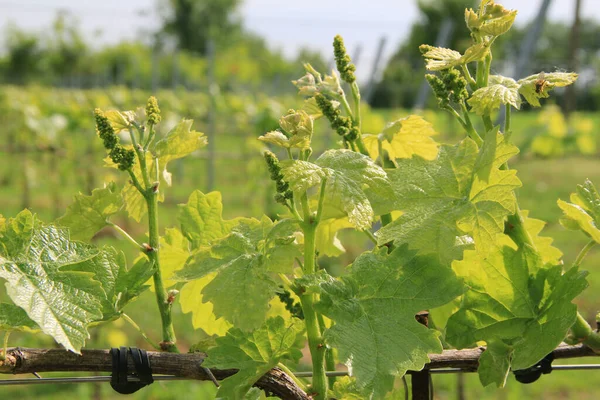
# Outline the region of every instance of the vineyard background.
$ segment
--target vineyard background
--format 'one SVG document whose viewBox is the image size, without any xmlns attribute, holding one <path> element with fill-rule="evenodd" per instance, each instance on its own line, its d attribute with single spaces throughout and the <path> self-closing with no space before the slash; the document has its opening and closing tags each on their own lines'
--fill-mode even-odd
<svg viewBox="0 0 600 400">
<path fill-rule="evenodd" d="M 109 61 L 101 71 L 70 70 L 61 74 L 45 75 L 41 69 L 19 78 L 9 74 L 10 54 L 1 59 L 0 114 L 0 214 L 9 217 L 28 207 L 45 221 L 51 221 L 60 216 L 77 193 L 87 193 L 104 183 L 124 178 L 111 169 L 102 168 L 105 151 L 96 137 L 92 112 L 94 106 L 106 109 L 130 109 L 145 102 L 150 93 L 159 98 L 164 120 L 158 130 L 164 134 L 182 118 L 195 119 L 194 128 L 208 135 L 209 146 L 173 167 L 173 188 L 164 188 L 166 201 L 161 213 L 160 227 L 174 226 L 177 204 L 185 203 L 191 189 L 222 192 L 225 218 L 241 215 L 259 217 L 264 212 L 272 216 L 285 211 L 272 200 L 272 185 L 260 154 L 264 146 L 255 138 L 278 127 L 278 119 L 292 104 L 301 107 L 302 101 L 289 81 L 302 75 L 301 61 L 305 56 L 318 65 L 331 66 L 331 60 L 314 53 L 299 54 L 296 61 L 281 61 L 281 56 L 267 52 L 256 58 L 247 43 L 239 42 L 226 46 L 210 39 L 205 54 L 199 56 L 183 52 L 128 45 L 117 46 L 102 53 Z M 541 112 L 533 110 L 516 115 L 512 123 L 515 140 L 522 150 L 514 164 L 525 187 L 517 192 L 523 208 L 531 211 L 530 215 L 548 222 L 546 232 L 565 253 L 565 259 L 573 259 L 586 242 L 585 237 L 567 231 L 559 225 L 560 210 L 555 199 L 567 199 L 576 184 L 588 179 L 600 183 L 600 98 L 596 76 L 600 62 L 597 51 L 582 56 L 583 83 L 578 87 L 577 110 L 566 117 L 558 105 Z M 533 398 L 560 399 L 566 398 L 591 399 L 596 397 L 594 387 L 589 384 L 600 379 L 600 371 L 560 371 L 529 385 L 522 385 L 510 378 L 506 389 L 482 388 L 475 374 L 433 376 L 436 399 L 457 399 L 458 385 L 463 385 L 466 398 L 492 399 Z M 440 142 L 456 142 L 459 128 L 447 115 L 436 110 L 431 98 L 423 111 L 392 107 L 367 109 L 363 122 L 363 132 L 379 133 L 386 122 L 418 112 L 435 125 Z M 7 396 L 56 399 L 69 395 L 78 398 L 117 398 L 107 384 L 2 387 L 1 392 Z M 131 398 L 159 399 L 210 398 L 215 389 L 208 383 L 161 382 L 143 390 Z M 382 37 L 379 42 L 380 49 L 367 58 L 360 59 L 360 43 L 353 48 L 359 70 L 363 69 L 363 91 L 367 100 L 375 100 L 386 77 L 386 64 L 380 56 L 387 41 Z M 600 250 L 591 251 L 583 266 L 589 272 L 590 287 L 576 301 L 584 317 L 591 321 L 600 309 Z M 95 332 L 87 347 L 100 348 L 123 345 L 145 347 L 143 339 L 130 327 L 118 321 Z M 342 273 L 344 267 L 369 245 L 362 236 L 343 234 L 341 239 L 348 252 L 340 259 L 322 259 L 320 263 L 334 273 Z M 150 336 L 158 338 L 156 311 L 145 306 L 153 294 L 148 292 L 130 308 Z M 193 330 L 190 317 L 174 307 L 174 319 L 184 349 L 203 337 L 203 332 Z M 16 332 L 11 337 L 11 343 L 32 347 L 55 347 L 54 341 Z M 124 250 L 131 262 L 136 255 L 121 238 L 105 230 L 94 240 Z M 327 130 L 315 133 L 315 150 L 338 139 L 333 132 Z M 143 228 L 135 226 L 123 216 L 119 224 L 139 239 L 145 235 Z M 545 58 L 544 62 L 551 66 L 569 66 L 570 60 Z M 515 62 L 508 54 L 503 70 L 509 70 Z M 565 95 L 559 92 L 559 103 L 564 109 Z M 467 2 L 448 1 L 463 8 Z M 0 302 L 6 297 L 3 286 L 0 290 Z M 394 81 L 386 83 L 389 90 L 396 88 Z M 599 358 L 588 361 L 598 364 Z M 49 377 L 63 374 L 44 374 Z"/>
</svg>

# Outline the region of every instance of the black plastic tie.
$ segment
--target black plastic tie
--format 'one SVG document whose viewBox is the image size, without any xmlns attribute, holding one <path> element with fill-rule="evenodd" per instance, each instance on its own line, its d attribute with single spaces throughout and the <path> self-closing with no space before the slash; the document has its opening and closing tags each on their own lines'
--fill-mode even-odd
<svg viewBox="0 0 600 400">
<path fill-rule="evenodd" d="M 550 353 L 537 363 L 529 368 L 520 370 L 513 371 L 514 374 L 517 381 L 521 383 L 526 384 L 532 383 L 536 381 L 540 378 L 542 374 L 548 374 L 552 372 L 552 366 L 551 364 L 554 359 L 554 354 Z"/>
<path fill-rule="evenodd" d="M 110 352 L 112 359 L 111 387 L 117 392 L 121 394 L 131 394 L 154 382 L 147 352 L 144 350 L 133 347 L 130 348 L 124 347 L 112 348 Z M 129 374 L 128 367 L 128 356 L 130 352 L 131 354 L 135 369 L 134 373 Z M 137 381 L 130 381 L 129 377 L 136 377 Z"/>
</svg>

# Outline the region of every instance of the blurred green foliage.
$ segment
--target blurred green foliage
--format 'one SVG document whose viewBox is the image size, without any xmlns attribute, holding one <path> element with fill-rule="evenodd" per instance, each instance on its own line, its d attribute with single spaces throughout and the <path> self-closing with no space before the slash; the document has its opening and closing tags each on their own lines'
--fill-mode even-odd
<svg viewBox="0 0 600 400">
<path fill-rule="evenodd" d="M 425 70 L 418 48 L 423 43 L 434 45 L 444 20 L 449 18 L 453 23 L 453 28 L 449 42 L 442 46 L 463 52 L 468 44 L 469 33 L 464 23 L 464 8 L 474 7 L 475 0 L 418 0 L 420 18 L 412 27 L 409 37 L 400 45 L 385 67 L 382 77 L 377 86 L 372 105 L 376 107 L 413 107 Z M 535 67 L 537 71 L 542 70 L 548 72 L 568 70 L 570 61 L 570 41 L 571 29 L 570 22 L 560 22 L 546 21 L 541 36 L 538 40 L 535 54 L 532 55 L 530 65 Z M 581 74 L 597 74 L 600 69 L 600 40 L 600 23 L 584 16 L 581 20 L 577 72 Z M 496 73 L 502 73 L 503 68 L 509 70 L 516 60 L 522 43 L 534 21 L 525 21 L 517 15 L 517 24 L 508 32 L 497 39 L 493 61 L 502 68 Z M 596 110 L 600 108 L 600 82 L 591 80 L 577 91 L 577 109 L 586 110 Z M 526 76 L 536 71 L 528 70 L 515 78 Z M 557 93 L 557 103 L 562 104 L 562 93 Z M 430 106 L 434 108 L 434 99 L 430 98 Z"/>
</svg>

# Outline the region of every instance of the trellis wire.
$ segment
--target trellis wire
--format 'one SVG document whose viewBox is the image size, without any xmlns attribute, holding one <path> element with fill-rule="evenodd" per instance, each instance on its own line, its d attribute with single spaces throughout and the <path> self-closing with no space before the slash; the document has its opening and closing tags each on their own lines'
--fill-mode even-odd
<svg viewBox="0 0 600 400">
<path fill-rule="evenodd" d="M 42 384 L 84 383 L 103 382 L 110 382 L 111 376 L 91 376 L 89 377 L 68 377 L 46 378 L 34 378 L 14 379 L 0 380 L 0 386 L 5 385 Z M 574 365 L 552 365 L 552 371 L 589 370 L 600 370 L 600 364 L 578 364 Z M 458 368 L 444 368 L 442 369 L 428 370 L 432 374 L 449 374 L 463 372 L 461 373 L 477 372 L 473 370 Z M 155 381 L 193 380 L 194 379 L 169 375 L 153 375 Z M 329 377 L 336 377 L 347 376 L 349 372 L 343 371 L 327 371 L 326 374 Z M 312 372 L 297 372 L 293 374 L 299 378 L 308 378 L 312 377 Z M 138 378 L 131 375 L 128 379 L 133 382 L 138 381 Z"/>
</svg>

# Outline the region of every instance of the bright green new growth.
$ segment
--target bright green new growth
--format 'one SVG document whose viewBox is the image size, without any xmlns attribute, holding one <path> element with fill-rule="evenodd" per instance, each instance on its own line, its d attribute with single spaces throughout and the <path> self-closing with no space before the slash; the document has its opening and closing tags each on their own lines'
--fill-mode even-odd
<svg viewBox="0 0 600 400">
<path fill-rule="evenodd" d="M 494 383 L 498 386 L 504 386 L 510 366 L 515 370 L 530 367 L 553 350 L 564 338 L 568 330 L 575 321 L 577 307 L 570 301 L 587 287 L 586 275 L 573 268 L 561 275 L 562 267 L 544 263 L 540 254 L 523 249 L 516 249 L 508 240 L 506 245 L 483 252 L 467 251 L 463 261 L 456 262 L 453 266 L 459 277 L 463 277 L 470 289 L 464 297 L 461 309 L 449 319 L 445 339 L 458 348 L 472 347 L 478 340 L 484 340 L 495 347 L 495 357 L 485 357 L 480 362 L 480 378 L 484 385 Z"/>
<path fill-rule="evenodd" d="M 324 194 L 328 200 L 327 204 L 331 207 L 341 211 L 357 229 L 366 229 L 370 228 L 374 213 L 368 198 L 363 189 L 367 187 L 374 193 L 378 195 L 390 196 L 392 192 L 385 172 L 368 157 L 349 150 L 329 150 L 322 155 L 313 163 L 301 160 L 287 161 L 283 162 L 282 174 L 285 180 L 290 183 L 292 190 L 298 192 L 305 192 L 310 188 L 325 183 Z"/>
<path fill-rule="evenodd" d="M 435 73 L 426 75 L 440 106 L 459 122 L 467 135 L 455 145 L 435 143 L 433 126 L 417 115 L 392 121 L 378 134 L 362 134 L 360 93 L 354 67 L 339 35 L 333 41 L 338 73 L 322 74 L 305 64 L 306 75 L 294 82 L 301 95 L 309 97 L 301 110 L 289 110 L 279 121 L 280 130 L 265 133 L 258 140 L 279 150 L 262 152 L 279 203 L 284 207 L 281 220 L 242 218 L 224 220 L 221 193 L 194 191 L 179 209 L 176 227 L 158 229 L 158 208 L 172 179 L 167 164 L 205 146 L 206 136 L 191 129 L 192 120 L 184 120 L 157 141 L 155 127 L 162 120 L 157 100 L 152 96 L 139 111 L 95 111 L 97 131 L 109 155 L 106 165 L 126 171 L 130 180 L 120 191 L 114 182 L 88 196 L 80 194 L 55 225 L 44 225 L 26 210 L 8 221 L 0 216 L 0 275 L 14 304 L 0 303 L 0 330 L 42 330 L 69 350 L 79 352 L 87 338 L 89 325 L 121 317 L 125 305 L 152 285 L 161 317 L 162 341 L 153 347 L 178 352 L 172 318 L 172 305 L 178 300 L 184 313 L 190 313 L 193 326 L 210 335 L 192 347 L 209 353 L 205 366 L 239 371 L 221 383 L 217 397 L 235 400 L 257 395 L 250 387 L 274 366 L 290 374 L 307 346 L 313 375 L 309 386 L 295 380 L 313 399 L 383 399 L 395 388 L 394 379 L 427 363 L 429 354 L 442 352 L 443 345 L 465 348 L 484 343 L 487 347 L 478 364 L 481 383 L 503 386 L 510 370 L 529 368 L 566 339 L 600 349 L 600 340 L 570 302 L 588 285 L 579 266 L 590 248 L 600 241 L 600 196 L 590 181 L 579 187 L 569 203 L 559 200 L 565 227 L 582 231 L 592 239 L 569 268 L 562 268 L 562 253 L 552 245 L 552 239 L 540 235 L 545 222 L 530 218 L 519 206 L 514 190 L 522 185 L 508 162 L 519 151 L 511 142 L 510 112 L 525 100 L 535 107 L 554 88 L 574 83 L 576 73 L 542 73 L 519 80 L 490 74 L 494 40 L 509 30 L 517 14 L 489 0 L 482 0 L 478 10 L 466 10 L 465 19 L 474 43 L 463 53 L 427 45 L 421 46 L 427 69 Z M 358 255 L 341 276 L 332 276 L 323 266 L 321 255 L 338 256 L 345 251 L 337 232 L 353 228 L 366 236 L 376 248 Z M 106 226 L 113 228 L 141 252 L 129 270 L 123 255 L 111 248 L 99 248 L 73 240 L 88 240 Z M 330 149 L 313 157 L 314 124 L 320 119 L 342 137 L 342 149 Z M 136 222 L 148 216 L 148 243 L 141 244 L 109 219 L 123 208 Z M 335 381 L 324 373 L 345 362 L 352 376 Z M 415 313 L 431 309 L 436 330 L 416 322 Z M 438 326 L 436 307 L 457 305 Z M 491 117 L 504 105 L 506 124 L 495 127 Z M 121 146 L 116 133 L 129 132 L 132 146 Z M 352 97 L 346 97 L 341 80 L 349 84 Z"/>
<path fill-rule="evenodd" d="M 89 197 L 78 193 L 75 197 L 75 201 L 67 209 L 65 215 L 58 219 L 55 223 L 69 228 L 70 232 L 70 237 L 74 240 L 89 241 L 96 233 L 109 224 L 108 218 L 120 211 L 123 206 L 123 199 L 121 194 L 117 192 L 117 187 L 115 183 L 110 183 L 107 187 L 100 189 L 94 189 Z"/>
<path fill-rule="evenodd" d="M 216 272 L 214 277 L 202 290 L 203 298 L 213 304 L 215 316 L 223 318 L 242 330 L 251 330 L 257 328 L 265 321 L 270 301 L 278 290 L 278 274 L 291 273 L 294 259 L 300 255 L 292 235 L 298 226 L 290 220 L 282 220 L 274 224 L 266 216 L 261 221 L 250 219 L 242 220 L 232 228 L 230 233 L 222 238 L 212 241 L 210 248 L 199 251 L 188 265 L 176 274 L 175 279 L 186 281 L 192 281 Z M 227 287 L 229 291 L 224 291 L 222 287 Z M 245 299 L 242 303 L 239 298 Z M 232 292 L 237 294 L 232 297 Z"/>
<path fill-rule="evenodd" d="M 537 237 L 541 227 L 520 211 L 513 192 L 520 184 L 515 172 L 509 169 L 507 162 L 518 151 L 510 142 L 510 107 L 519 109 L 523 98 L 533 106 L 540 106 L 538 98 L 545 98 L 552 88 L 573 83 L 578 75 L 571 73 L 538 74 L 516 81 L 510 78 L 490 75 L 493 41 L 511 27 L 517 11 L 510 11 L 490 0 L 483 0 L 478 11 L 466 10 L 465 19 L 472 34 L 473 44 L 464 54 L 448 49 L 426 46 L 421 47 L 427 69 L 440 72 L 440 77 L 431 74 L 427 77 L 441 106 L 456 118 L 473 141 L 466 139 L 456 148 L 442 147 L 438 159 L 430 162 L 410 160 L 398 164 L 398 178 L 390 175 L 398 197 L 398 205 L 406 212 L 390 225 L 384 227 L 378 235 L 380 244 L 393 240 L 426 254 L 431 251 L 452 267 L 470 288 L 462 298 L 460 309 L 449 319 L 446 329 L 446 341 L 459 348 L 472 346 L 479 341 L 485 341 L 489 349 L 481 356 L 479 371 L 482 383 L 503 386 L 510 368 L 523 369 L 534 364 L 557 346 L 577 319 L 576 308 L 570 301 L 586 287 L 585 275 L 574 268 L 563 274 L 560 264 L 560 252 L 551 246 L 551 239 Z M 469 85 L 468 95 L 454 96 L 453 84 L 458 68 Z M 568 216 L 588 228 L 591 217 L 575 212 L 572 205 L 559 203 Z M 504 127 L 493 127 L 492 116 L 501 106 L 505 106 L 506 120 Z M 482 118 L 484 134 L 479 134 L 472 123 L 471 112 Z M 469 65 L 476 61 L 476 75 L 472 77 Z M 569 226 L 578 224 L 570 219 Z"/>
<path fill-rule="evenodd" d="M 596 242 L 600 244 L 600 195 L 591 181 L 587 180 L 583 185 L 578 185 L 575 193 L 571 194 L 570 198 L 572 203 L 568 203 L 562 200 L 558 200 L 559 207 L 563 210 L 564 216 L 559 222 L 566 228 L 572 230 L 580 230 Z"/>
<path fill-rule="evenodd" d="M 207 367 L 228 368 L 240 369 L 236 374 L 222 381 L 217 394 L 218 398 L 237 400 L 243 399 L 254 383 L 263 375 L 278 364 L 283 359 L 290 359 L 296 361 L 303 355 L 297 345 L 297 338 L 302 332 L 302 324 L 299 320 L 293 319 L 285 322 L 282 316 L 268 319 L 262 326 L 251 333 L 247 333 L 235 328 L 230 329 L 225 337 L 216 338 L 216 346 L 208 350 Z"/>
<path fill-rule="evenodd" d="M 321 283 L 322 297 L 316 308 L 336 324 L 325 333 L 326 342 L 340 351 L 340 360 L 351 365 L 358 386 L 377 398 L 381 398 L 392 389 L 395 376 L 402 375 L 408 370 L 420 370 L 428 360 L 427 353 L 440 353 L 442 349 L 438 332 L 428 329 L 415 320 L 414 315 L 421 310 L 440 306 L 450 301 L 463 292 L 463 286 L 450 269 L 442 265 L 434 257 L 417 257 L 405 248 L 398 248 L 389 255 L 384 248 L 372 253 L 364 253 L 353 262 L 350 274 L 339 281 Z"/>
<path fill-rule="evenodd" d="M 481 150 L 471 139 L 465 139 L 456 146 L 442 146 L 437 159 L 429 161 L 416 157 L 408 159 L 397 160 L 398 168 L 388 172 L 397 199 L 392 208 L 404 211 L 403 215 L 377 232 L 379 245 L 392 241 L 397 245 L 406 245 L 422 254 L 434 254 L 443 264 L 448 265 L 454 260 L 460 259 L 465 248 L 475 245 L 487 249 L 495 243 L 497 235 L 504 232 L 504 219 L 516 210 L 513 189 L 522 186 L 514 170 L 500 170 L 501 165 L 519 150 L 515 147 L 504 142 L 503 135 L 490 131 Z"/>
</svg>

